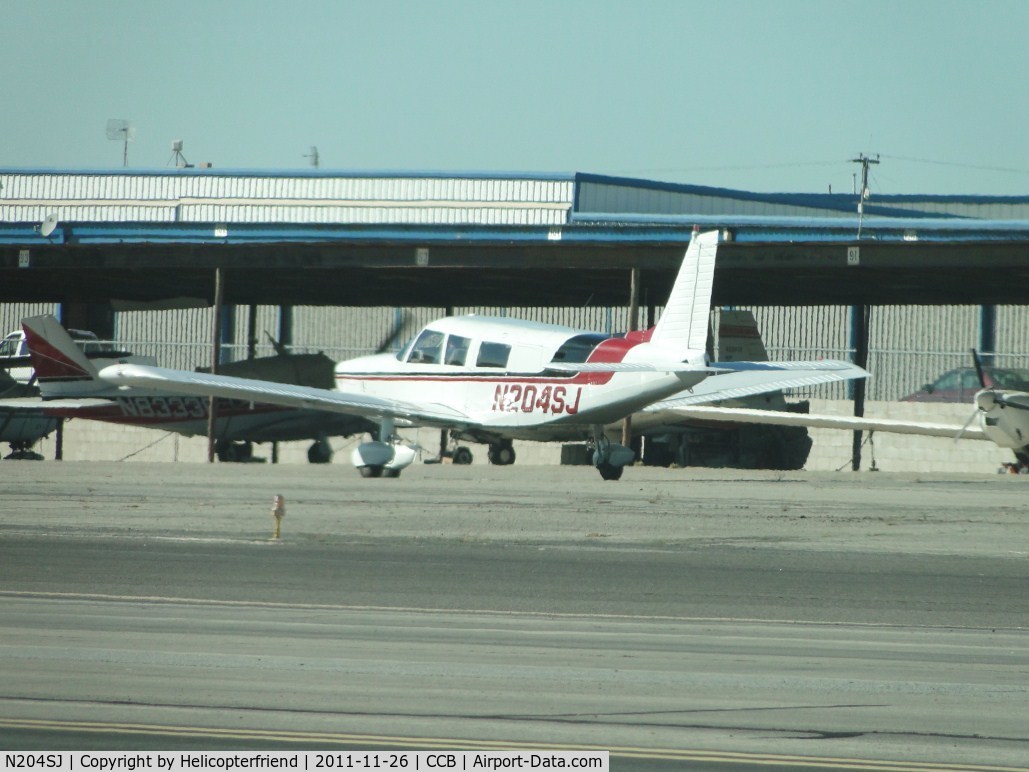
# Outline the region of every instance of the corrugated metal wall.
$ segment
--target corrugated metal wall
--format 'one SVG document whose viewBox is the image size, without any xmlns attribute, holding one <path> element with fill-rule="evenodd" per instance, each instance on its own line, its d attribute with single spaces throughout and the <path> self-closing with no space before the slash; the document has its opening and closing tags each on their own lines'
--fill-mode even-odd
<svg viewBox="0 0 1029 772">
<path fill-rule="evenodd" d="M 869 322 L 869 379 L 866 397 L 870 400 L 895 400 L 911 394 L 949 369 L 971 366 L 971 350 L 979 345 L 981 312 L 979 306 L 878 306 L 871 308 Z M 301 352 L 321 351 L 338 360 L 373 352 L 399 324 L 402 328 L 393 345 L 398 348 L 427 322 L 446 314 L 443 308 L 349 308 L 302 306 L 293 308 L 293 350 Z M 155 356 L 163 366 L 188 369 L 209 365 L 212 316 L 210 307 L 178 310 L 119 312 L 116 316 L 116 341 L 119 346 L 140 354 Z M 851 309 L 847 306 L 817 306 L 813 307 L 747 307 L 754 314 L 771 360 L 852 358 L 850 334 Z M 533 320 L 611 333 L 627 329 L 627 307 L 527 308 L 463 307 L 452 309 L 455 314 L 473 313 Z M 998 306 L 995 365 L 1029 370 L 1029 306 Z M 279 337 L 279 308 L 259 305 L 256 309 L 257 356 L 269 356 L 275 351 L 267 336 Z M 55 304 L 0 304 L 0 335 L 19 328 L 22 317 L 59 311 Z M 222 353 L 229 361 L 246 358 L 249 307 L 237 307 L 229 344 Z M 794 396 L 839 399 L 848 397 L 845 383 L 818 387 Z M 643 309 L 638 324 L 644 326 Z"/>
<path fill-rule="evenodd" d="M 21 330 L 21 318 L 45 314 L 57 314 L 58 305 L 53 303 L 12 303 L 6 304 L 0 303 L 0 336 L 6 336 L 9 332 Z"/>
<path fill-rule="evenodd" d="M 976 306 L 878 306 L 870 309 L 868 370 L 874 375 L 867 383 L 866 399 L 894 401 L 914 392 L 948 369 L 971 366 L 971 350 L 979 345 L 980 308 Z M 393 348 L 398 348 L 424 324 L 445 314 L 445 308 L 343 308 L 306 306 L 293 308 L 293 351 L 322 351 L 338 360 L 372 352 L 399 324 L 403 326 Z M 799 307 L 747 307 L 754 314 L 771 360 L 826 359 L 852 359 L 850 306 Z M 121 347 L 156 356 L 162 365 L 191 369 L 210 362 L 211 309 L 201 308 L 176 311 L 124 312 L 117 314 L 117 339 Z M 627 307 L 533 308 L 463 307 L 452 309 L 455 314 L 475 313 L 533 320 L 611 333 L 627 329 Z M 1006 306 L 997 308 L 997 366 L 1029 369 L 1029 306 Z M 279 336 L 278 307 L 258 306 L 257 317 L 258 356 L 275 353 L 266 335 Z M 231 348 L 225 352 L 229 359 L 246 358 L 248 307 L 238 307 Z M 816 387 L 793 396 L 843 400 L 848 394 L 846 383 Z M 16 307 L 3 306 L 4 317 L 15 330 Z M 48 312 L 48 308 L 32 305 L 32 313 Z"/>
<path fill-rule="evenodd" d="M 551 225 L 567 222 L 575 184 L 568 179 L 520 178 L 292 176 L 217 175 L 200 173 L 163 174 L 0 173 L 0 222 L 39 222 L 50 213 L 65 221 L 156 222 L 192 222 L 357 223 Z"/>
</svg>

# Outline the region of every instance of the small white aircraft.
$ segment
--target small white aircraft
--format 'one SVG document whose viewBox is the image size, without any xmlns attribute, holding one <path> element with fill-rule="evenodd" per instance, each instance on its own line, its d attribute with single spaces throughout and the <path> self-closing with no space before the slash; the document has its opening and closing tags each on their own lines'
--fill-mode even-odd
<svg viewBox="0 0 1029 772">
<path fill-rule="evenodd" d="M 330 390 L 123 363 L 101 369 L 100 378 L 113 384 L 187 395 L 211 396 L 337 412 L 368 417 L 379 425 L 378 439 L 360 444 L 351 459 L 364 477 L 395 477 L 416 458 L 416 449 L 401 442 L 396 427 L 424 426 L 448 429 L 455 438 L 490 443 L 490 460 L 501 465 L 514 462 L 513 439 L 592 442 L 593 462 L 604 479 L 618 479 L 634 458 L 633 450 L 610 440 L 604 428 L 651 404 L 715 383 L 716 377 L 729 379 L 725 386 L 754 393 L 787 387 L 805 374 L 819 382 L 866 376 L 866 372 L 847 362 L 765 363 L 710 363 L 705 355 L 718 233 L 697 234 L 689 245 L 662 317 L 651 330 L 617 336 L 511 319 L 474 316 L 447 317 L 428 324 L 399 354 L 378 354 L 340 362 L 335 367 L 336 389 Z M 702 402 L 724 398 L 719 388 L 703 388 Z"/>
</svg>

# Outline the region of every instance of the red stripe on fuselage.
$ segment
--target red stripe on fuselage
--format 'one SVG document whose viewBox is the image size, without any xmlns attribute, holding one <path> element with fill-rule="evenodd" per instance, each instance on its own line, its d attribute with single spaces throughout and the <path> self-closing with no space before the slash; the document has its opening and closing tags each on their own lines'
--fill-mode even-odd
<svg viewBox="0 0 1029 772">
<path fill-rule="evenodd" d="M 634 348 L 638 344 L 624 338 L 610 338 L 601 342 L 591 353 L 587 360 L 588 363 L 619 363 L 623 361 L 625 356 L 630 349 Z"/>
</svg>

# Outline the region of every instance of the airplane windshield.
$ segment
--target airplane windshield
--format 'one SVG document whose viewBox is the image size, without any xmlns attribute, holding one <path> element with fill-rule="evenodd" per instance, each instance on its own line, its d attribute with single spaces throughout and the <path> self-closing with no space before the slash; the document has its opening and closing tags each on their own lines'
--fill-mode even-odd
<svg viewBox="0 0 1029 772">
<path fill-rule="evenodd" d="M 411 363 L 440 364 L 444 334 L 437 331 L 426 329 L 419 336 L 413 345 L 407 361 Z"/>
<path fill-rule="evenodd" d="M 18 347 L 20 340 L 12 336 L 11 336 L 4 339 L 0 345 L 0 356 L 5 357 L 13 357 L 18 355 Z"/>
<path fill-rule="evenodd" d="M 397 352 L 395 356 L 398 361 L 406 361 L 409 355 L 414 343 L 417 339 L 417 336 L 414 336 L 407 340 L 407 341 Z"/>
</svg>

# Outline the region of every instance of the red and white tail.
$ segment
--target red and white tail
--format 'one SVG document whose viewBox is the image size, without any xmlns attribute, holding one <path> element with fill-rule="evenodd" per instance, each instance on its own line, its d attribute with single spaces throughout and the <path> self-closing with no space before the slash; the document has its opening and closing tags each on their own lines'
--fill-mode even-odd
<svg viewBox="0 0 1029 772">
<path fill-rule="evenodd" d="M 36 374 L 36 380 L 43 397 L 68 396 L 81 396 L 99 391 L 109 390 L 109 386 L 97 378 L 97 370 L 67 332 L 52 315 L 24 318 L 22 322 L 31 361 Z"/>
<path fill-rule="evenodd" d="M 675 353 L 678 359 L 706 350 L 714 272 L 718 241 L 718 231 L 696 234 L 689 245 L 666 306 L 650 337 L 650 343 Z"/>
</svg>

